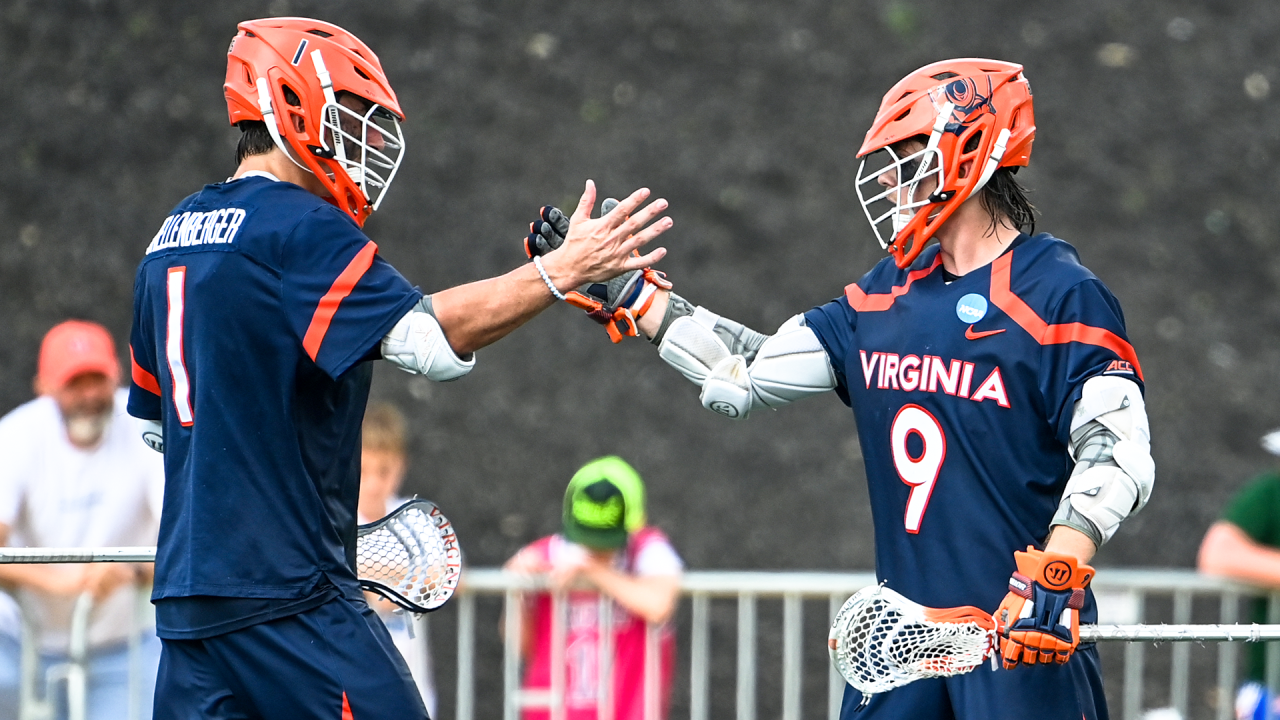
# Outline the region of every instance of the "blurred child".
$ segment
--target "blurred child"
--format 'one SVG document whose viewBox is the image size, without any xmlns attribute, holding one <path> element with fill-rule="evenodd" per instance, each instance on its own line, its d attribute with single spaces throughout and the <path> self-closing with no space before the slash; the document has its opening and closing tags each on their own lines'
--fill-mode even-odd
<svg viewBox="0 0 1280 720">
<path fill-rule="evenodd" d="M 644 484 L 636 471 L 622 459 L 612 455 L 588 463 L 573 476 L 565 494 L 562 533 L 540 539 L 520 550 L 505 566 L 510 571 L 534 574 L 549 573 L 556 588 L 566 588 L 580 580 L 595 590 L 570 592 L 565 659 L 566 682 L 565 703 L 567 720 L 596 720 L 598 707 L 600 634 L 597 616 L 600 592 L 612 599 L 613 690 L 615 720 L 641 720 L 644 716 L 644 677 L 647 623 L 658 626 L 659 683 L 660 693 L 658 717 L 667 718 L 674 667 L 675 634 L 670 620 L 677 606 L 683 563 L 663 532 L 647 525 Z M 524 690 L 547 690 L 551 684 L 551 597 L 545 591 L 527 599 L 524 608 L 522 645 L 527 663 Z M 543 720 L 550 715 L 546 709 L 526 709 L 523 714 L 524 720 Z"/>
<path fill-rule="evenodd" d="M 369 402 L 362 428 L 361 478 L 357 513 L 359 524 L 366 524 L 380 519 L 401 505 L 406 500 L 398 494 L 408 465 L 405 450 L 406 422 L 402 413 L 390 402 Z M 397 647 L 405 657 L 431 717 L 436 717 L 436 695 L 429 652 L 415 653 L 409 631 L 410 615 L 397 611 L 397 606 L 374 593 L 366 593 L 366 597 L 386 625 Z"/>
</svg>

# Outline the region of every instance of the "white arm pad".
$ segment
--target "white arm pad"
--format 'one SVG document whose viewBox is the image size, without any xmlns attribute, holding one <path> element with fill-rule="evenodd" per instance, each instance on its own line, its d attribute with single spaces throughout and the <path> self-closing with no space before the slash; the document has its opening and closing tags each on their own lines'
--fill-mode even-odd
<svg viewBox="0 0 1280 720">
<path fill-rule="evenodd" d="M 1155 467 L 1150 452 L 1150 435 L 1144 400 L 1138 386 L 1129 379 L 1103 375 L 1086 380 L 1073 412 L 1070 456 L 1077 464 L 1067 483 L 1061 503 L 1053 524 L 1064 524 L 1085 532 L 1099 547 L 1112 537 L 1122 521 L 1145 506 L 1150 497 L 1155 477 Z"/>
<path fill-rule="evenodd" d="M 836 377 L 824 348 L 812 330 L 803 324 L 803 315 L 796 315 L 782 324 L 774 334 L 765 341 L 748 369 L 753 391 L 753 405 L 776 408 L 811 395 L 832 390 L 836 387 Z"/>
<path fill-rule="evenodd" d="M 406 314 L 381 341 L 382 357 L 395 366 L 407 372 L 422 375 L 433 381 L 450 381 L 464 376 L 474 367 L 475 358 L 473 353 L 465 360 L 459 358 L 452 350 L 439 323 L 433 315 L 421 309 L 420 304 Z"/>
<path fill-rule="evenodd" d="M 154 420 L 138 419 L 137 422 L 139 431 L 143 440 L 150 448 L 159 453 L 163 454 L 164 450 L 163 431 L 163 426 L 161 422 Z"/>
<path fill-rule="evenodd" d="M 701 399 L 703 406 L 733 419 L 743 419 L 756 407 L 776 408 L 807 396 L 833 389 L 837 381 L 825 351 L 811 329 L 805 326 L 801 315 L 792 317 L 761 345 L 750 365 L 741 355 L 731 355 L 726 345 L 713 332 L 718 316 L 699 307 L 693 315 L 676 319 L 668 329 L 659 348 L 660 357 L 702 388 Z"/>
<path fill-rule="evenodd" d="M 704 308 L 698 306 L 692 315 L 678 318 L 668 328 L 659 346 L 659 356 L 693 383 L 701 387 L 706 378 L 717 364 L 731 356 L 728 347 L 713 331 L 719 316 Z"/>
</svg>

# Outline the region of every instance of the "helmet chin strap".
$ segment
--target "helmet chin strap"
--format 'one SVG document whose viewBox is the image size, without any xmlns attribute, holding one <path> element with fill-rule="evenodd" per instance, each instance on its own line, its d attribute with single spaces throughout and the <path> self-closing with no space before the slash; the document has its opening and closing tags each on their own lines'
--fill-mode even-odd
<svg viewBox="0 0 1280 720">
<path fill-rule="evenodd" d="M 1011 134 L 1009 128 L 1001 129 L 998 135 L 991 154 L 988 159 L 984 168 L 983 173 L 974 189 L 974 192 L 984 187 L 998 168 L 1005 152 L 1007 144 Z"/>
<path fill-rule="evenodd" d="M 334 91 L 331 76 L 327 69 L 320 50 L 316 49 L 311 54 L 311 58 L 326 101 L 325 112 L 331 127 L 330 133 L 333 140 L 333 152 L 340 165 L 345 169 L 348 159 L 345 150 L 345 143 L 341 132 L 340 117 L 336 95 Z M 326 144 L 323 131 L 318 139 L 322 145 Z"/>
<path fill-rule="evenodd" d="M 893 245 L 897 243 L 899 234 L 904 230 L 914 216 L 922 207 L 911 207 L 916 188 L 921 181 L 930 174 L 936 172 L 939 189 L 946 178 L 942 155 L 936 150 L 945 131 L 947 120 L 951 117 L 954 107 L 954 103 L 946 102 L 939 110 L 925 148 L 914 155 L 918 155 L 921 159 L 914 175 L 907 183 L 898 182 L 900 187 L 906 187 L 907 201 L 903 203 L 901 193 L 898 199 L 898 208 L 892 218 L 894 233 Z M 929 164 L 935 157 L 938 164 L 937 170 L 931 170 Z"/>
<path fill-rule="evenodd" d="M 294 164 L 308 173 L 313 173 L 310 169 L 295 159 L 289 149 L 288 145 L 279 132 L 268 85 L 266 78 L 260 76 L 256 82 L 259 98 L 259 108 L 263 115 L 263 119 L 274 142 Z"/>
</svg>

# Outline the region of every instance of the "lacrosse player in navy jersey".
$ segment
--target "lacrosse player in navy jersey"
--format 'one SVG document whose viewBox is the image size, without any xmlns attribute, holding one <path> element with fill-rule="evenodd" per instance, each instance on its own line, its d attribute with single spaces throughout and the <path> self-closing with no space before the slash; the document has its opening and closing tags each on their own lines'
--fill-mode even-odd
<svg viewBox="0 0 1280 720">
<path fill-rule="evenodd" d="M 342 28 L 306 18 L 279 18 L 242 23 L 229 51 L 225 90 L 231 123 L 242 131 L 236 175 L 183 199 L 157 231 L 137 272 L 131 349 L 133 358 L 129 412 L 149 423 L 143 437 L 165 456 L 166 483 L 153 597 L 164 647 L 155 702 L 155 718 L 427 718 L 407 667 L 361 593 L 355 573 L 356 517 L 360 463 L 360 431 L 375 358 L 439 382 L 460 378 L 473 367 L 475 351 L 512 331 L 553 302 L 555 287 L 605 279 L 662 257 L 661 248 L 640 258 L 632 252 L 671 226 L 660 199 L 641 209 L 648 191 L 637 191 L 612 214 L 576 223 L 572 236 L 540 265 L 425 296 L 382 259 L 360 228 L 385 195 L 403 156 L 402 111 L 373 51 Z M 590 181 L 581 201 L 581 218 L 589 217 L 595 198 Z"/>
<path fill-rule="evenodd" d="M 995 615 L 1003 669 L 923 680 L 872 698 L 858 718 L 1023 718 L 1030 710 L 1037 718 L 1107 718 L 1096 648 L 1079 644 L 1079 625 L 1097 620 L 1088 561 L 1125 518 L 1145 505 L 1154 482 L 1142 373 L 1115 297 L 1079 260 L 1074 247 L 1048 234 L 1034 234 L 1034 211 L 1013 174 L 1029 161 L 1035 129 L 1030 88 L 1019 64 L 964 58 L 936 63 L 911 73 L 888 92 L 861 148 L 857 195 L 888 256 L 835 300 L 787 320 L 771 336 L 759 333 L 669 293 L 670 284 L 656 273 L 639 271 L 578 289 L 578 303 L 619 336 L 642 332 L 656 344 L 662 358 L 701 388 L 701 404 L 732 419 L 832 390 L 854 411 L 866 468 L 874 520 L 877 574 L 889 587 L 928 607 L 975 606 Z M 545 207 L 525 245 L 532 254 L 552 249 L 573 225 L 557 210 Z M 842 716 L 851 718 L 863 697 L 847 686 Z"/>
</svg>

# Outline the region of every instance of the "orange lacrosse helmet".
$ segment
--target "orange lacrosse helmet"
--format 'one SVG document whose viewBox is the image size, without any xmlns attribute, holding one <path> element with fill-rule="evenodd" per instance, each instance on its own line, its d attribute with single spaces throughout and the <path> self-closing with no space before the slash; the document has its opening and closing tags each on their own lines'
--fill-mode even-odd
<svg viewBox="0 0 1280 720">
<path fill-rule="evenodd" d="M 1032 94 L 1021 65 L 988 59 L 956 59 L 932 63 L 909 74 L 886 94 L 857 157 L 862 158 L 856 186 L 864 211 L 881 245 L 894 256 L 898 266 L 905 269 L 922 251 L 930 238 L 961 204 L 985 186 L 998 167 L 1027 166 L 1035 133 Z M 891 145 L 918 137 L 926 144 L 922 150 L 900 155 Z M 887 172 L 896 172 L 896 183 L 880 192 L 876 181 Z M 867 158 L 882 149 L 888 154 L 885 163 L 868 165 Z M 926 193 L 919 183 L 931 177 L 937 185 Z"/>
<path fill-rule="evenodd" d="M 336 25 L 305 18 L 271 18 L 241 22 L 228 50 L 228 68 L 224 88 L 231 125 L 244 121 L 264 121 L 277 146 L 300 167 L 314 175 L 332 196 L 328 199 L 360 225 L 378 207 L 403 158 L 404 141 L 398 125 L 405 117 L 376 55 L 359 39 Z M 359 97 L 363 103 L 349 101 L 344 92 Z"/>
</svg>

